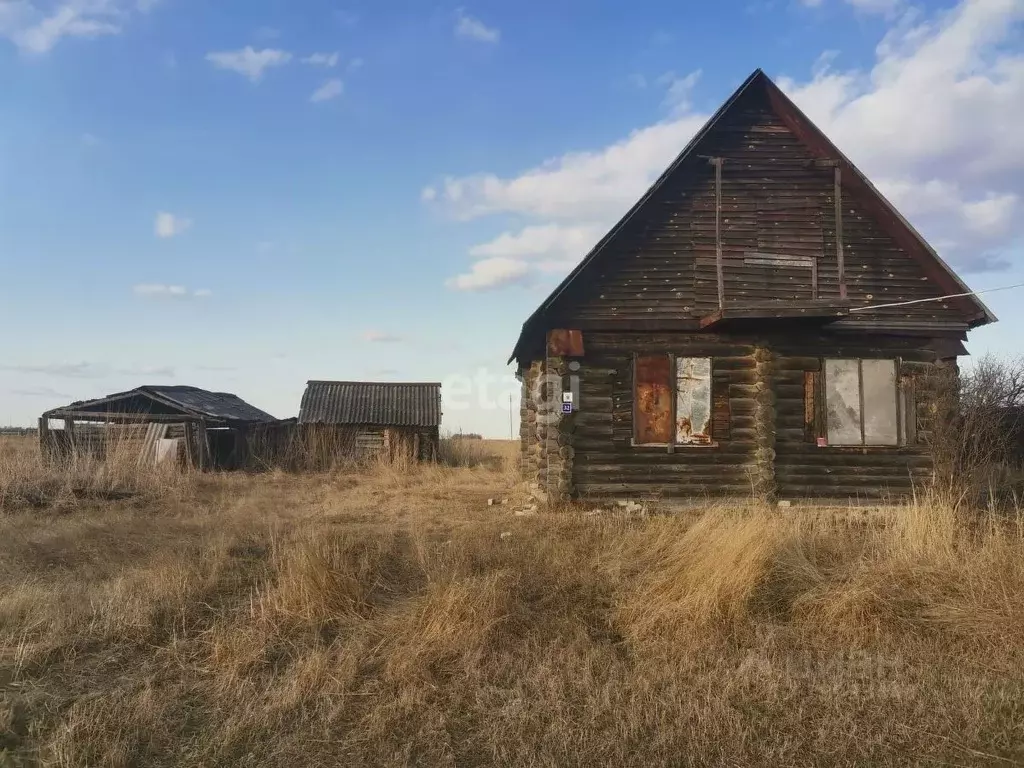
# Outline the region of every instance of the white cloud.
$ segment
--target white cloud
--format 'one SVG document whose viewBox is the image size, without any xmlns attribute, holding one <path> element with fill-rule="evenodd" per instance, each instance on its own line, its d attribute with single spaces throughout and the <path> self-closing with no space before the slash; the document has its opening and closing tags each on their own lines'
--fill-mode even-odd
<svg viewBox="0 0 1024 768">
<path fill-rule="evenodd" d="M 147 13 L 150 12 L 162 4 L 163 0 L 136 0 L 136 6 L 139 11 L 143 13 Z"/>
<path fill-rule="evenodd" d="M 703 71 L 699 69 L 683 77 L 679 77 L 673 72 L 666 73 L 659 78 L 658 82 L 666 87 L 666 94 L 663 105 L 672 112 L 679 114 L 689 111 L 692 105 L 692 93 Z"/>
<path fill-rule="evenodd" d="M 353 72 L 358 70 L 362 68 L 365 64 L 365 60 L 359 57 L 355 57 L 349 62 L 348 67 L 348 71 Z"/>
<path fill-rule="evenodd" d="M 124 12 L 114 0 L 68 0 L 50 5 L 45 11 L 29 0 L 3 0 L 0 4 L 0 36 L 11 40 L 18 48 L 27 53 L 42 54 L 49 52 L 62 38 L 73 37 L 89 39 L 121 33 Z"/>
<path fill-rule="evenodd" d="M 203 289 L 191 290 L 181 285 L 157 284 L 140 284 L 133 286 L 133 292 L 138 296 L 160 298 L 164 297 L 173 298 L 207 298 L 212 296 L 212 291 L 208 289 Z"/>
<path fill-rule="evenodd" d="M 902 0 L 845 0 L 846 3 L 863 12 L 868 13 L 892 15 L 903 6 Z"/>
<path fill-rule="evenodd" d="M 91 148 L 99 146 L 101 140 L 93 134 L 89 133 L 83 133 L 80 137 L 80 141 L 83 146 Z"/>
<path fill-rule="evenodd" d="M 442 182 L 437 196 L 458 218 L 469 219 L 495 213 L 509 212 L 554 219 L 591 219 L 605 221 L 617 215 L 621 216 L 644 192 L 706 120 L 708 116 L 691 114 L 636 130 L 626 138 L 606 148 L 594 151 L 572 152 L 546 162 L 515 177 L 501 178 L 492 174 L 481 174 L 459 178 L 447 177 Z"/>
<path fill-rule="evenodd" d="M 955 268 L 965 272 L 1000 268 L 1007 263 L 1001 253 L 1024 237 L 1024 130 L 1024 53 L 1009 45 L 1024 20 L 1022 0 L 963 0 L 952 10 L 926 17 L 915 11 L 895 21 L 876 48 L 874 64 L 867 70 L 836 68 L 836 53 L 826 50 L 803 79 L 779 78 L 780 85 L 861 169 Z M 464 221 L 494 214 L 511 214 L 533 220 L 518 233 L 507 232 L 469 249 L 478 260 L 470 271 L 447 282 L 454 288 L 478 289 L 523 282 L 557 264 L 570 265 L 588 250 L 579 234 L 574 246 L 567 232 L 603 233 L 638 199 L 708 118 L 691 110 L 690 97 L 697 75 L 666 79 L 676 112 L 669 118 L 635 130 L 626 138 L 600 149 L 570 152 L 508 177 L 485 172 L 445 179 L 422 189 L 424 203 L 441 206 Z"/>
<path fill-rule="evenodd" d="M 477 258 L 505 258 L 519 261 L 530 259 L 543 271 L 570 270 L 593 246 L 605 232 L 605 227 L 599 224 L 562 225 L 558 224 L 546 224 L 526 227 L 517 233 L 506 232 L 491 241 L 474 246 L 468 251 L 471 256 Z"/>
<path fill-rule="evenodd" d="M 469 272 L 455 276 L 445 283 L 454 290 L 475 291 L 494 289 L 508 285 L 525 282 L 529 276 L 530 268 L 529 264 L 524 261 L 502 257 L 494 257 L 475 262 Z"/>
<path fill-rule="evenodd" d="M 330 68 L 336 67 L 339 61 L 340 55 L 338 51 L 330 53 L 314 53 L 302 59 L 303 63 L 315 66 L 320 66 Z"/>
<path fill-rule="evenodd" d="M 178 216 L 168 212 L 159 212 L 156 216 L 154 224 L 154 231 L 157 237 L 164 238 L 171 238 L 183 233 L 191 227 L 192 223 L 190 219 Z"/>
<path fill-rule="evenodd" d="M 234 51 L 214 52 L 208 53 L 205 58 L 216 67 L 241 74 L 254 83 L 259 82 L 267 69 L 285 65 L 291 60 L 292 55 L 286 51 L 275 49 L 263 49 L 258 51 L 247 45 L 244 49 Z"/>
<path fill-rule="evenodd" d="M 367 330 L 362 335 L 362 340 L 373 343 L 395 343 L 403 341 L 402 337 L 389 333 L 377 330 Z"/>
<path fill-rule="evenodd" d="M 465 14 L 464 10 L 460 8 L 456 13 L 456 22 L 454 30 L 456 37 L 487 43 L 496 43 L 500 41 L 500 30 L 486 25 L 481 21 Z"/>
<path fill-rule="evenodd" d="M 314 92 L 310 97 L 310 102 L 317 103 L 332 100 L 340 96 L 343 92 L 344 88 L 342 80 L 335 78 L 327 81 Z"/>
</svg>

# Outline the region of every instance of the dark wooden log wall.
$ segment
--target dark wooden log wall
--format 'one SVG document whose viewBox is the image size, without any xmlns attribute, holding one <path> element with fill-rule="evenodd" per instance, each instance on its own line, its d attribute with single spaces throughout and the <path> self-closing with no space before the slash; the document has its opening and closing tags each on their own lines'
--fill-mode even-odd
<svg viewBox="0 0 1024 768">
<path fill-rule="evenodd" d="M 582 497 L 625 497 L 632 496 L 691 497 L 751 494 L 753 465 L 757 446 L 754 344 L 747 341 L 711 335 L 591 333 L 585 336 L 586 355 L 580 362 L 580 411 L 575 417 L 572 445 L 574 452 L 573 483 L 576 494 Z M 677 446 L 672 454 L 663 447 L 633 447 L 633 414 L 632 355 L 670 353 L 681 355 L 713 357 L 712 400 L 728 401 L 728 435 L 720 421 L 712 431 L 716 446 Z"/>
<path fill-rule="evenodd" d="M 721 236 L 725 270 L 725 300 L 758 302 L 811 299 L 810 270 L 741 264 L 744 254 L 753 251 L 813 257 L 817 263 L 819 299 L 839 298 L 835 184 L 835 168 L 820 164 L 774 112 L 761 92 L 746 94 L 676 173 L 661 186 L 645 209 L 633 217 L 586 272 L 568 289 L 551 313 L 551 327 L 593 328 L 614 320 L 669 321 L 702 316 L 717 307 L 715 167 L 707 161 L 710 156 L 722 157 Z M 941 296 L 944 292 L 926 277 L 924 269 L 847 193 L 841 192 L 841 213 L 845 279 L 850 300 L 859 306 Z M 856 320 L 884 319 L 941 324 L 964 321 L 956 308 L 938 302 L 855 314 Z"/>
<path fill-rule="evenodd" d="M 841 498 L 855 497 L 874 498 L 906 496 L 927 482 L 932 467 L 928 444 L 932 411 L 926 383 L 936 368 L 935 352 L 928 347 L 930 341 L 912 337 L 845 337 L 807 336 L 774 341 L 777 352 L 774 384 L 777 417 L 775 471 L 780 496 L 784 498 L 822 497 Z M 805 377 L 807 372 L 820 370 L 821 358 L 896 359 L 900 361 L 897 376 L 914 381 L 916 397 L 914 402 L 916 431 L 910 444 L 898 447 L 818 447 L 807 430 Z"/>
<path fill-rule="evenodd" d="M 928 478 L 931 465 L 928 443 L 932 411 L 926 381 L 936 367 L 936 355 L 928 340 L 914 337 L 859 336 L 810 333 L 770 337 L 743 337 L 718 334 L 650 333 L 621 334 L 592 332 L 585 337 L 586 355 L 580 362 L 580 410 L 571 423 L 574 492 L 581 497 L 636 497 L 693 498 L 725 496 L 796 499 L 808 497 L 871 498 L 904 496 Z M 914 444 L 900 447 L 819 447 L 807 428 L 806 373 L 818 371 L 824 357 L 900 359 L 900 375 L 917 379 L 915 410 L 918 428 Z M 714 447 L 676 447 L 672 454 L 663 447 L 633 447 L 632 355 L 670 353 L 680 356 L 705 356 L 713 358 Z M 727 403 L 726 424 L 721 424 L 722 402 Z"/>
</svg>

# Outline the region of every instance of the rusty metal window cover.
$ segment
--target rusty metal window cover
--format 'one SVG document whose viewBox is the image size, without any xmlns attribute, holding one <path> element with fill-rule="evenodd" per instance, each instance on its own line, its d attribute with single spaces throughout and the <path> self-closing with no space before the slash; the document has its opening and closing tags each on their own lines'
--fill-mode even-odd
<svg viewBox="0 0 1024 768">
<path fill-rule="evenodd" d="M 824 389 L 826 413 L 826 434 L 828 446 L 899 446 L 906 429 L 900 422 L 901 398 L 896 359 L 825 359 L 824 364 Z"/>
<path fill-rule="evenodd" d="M 675 446 L 712 445 L 712 428 L 714 412 L 712 393 L 712 359 L 705 357 L 676 357 L 670 354 L 635 356 L 634 363 L 634 445 L 666 446 L 671 452 Z"/>
</svg>

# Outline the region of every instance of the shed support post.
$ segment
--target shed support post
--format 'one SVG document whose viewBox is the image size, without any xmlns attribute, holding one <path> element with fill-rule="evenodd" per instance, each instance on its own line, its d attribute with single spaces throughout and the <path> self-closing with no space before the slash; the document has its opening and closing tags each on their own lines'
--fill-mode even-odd
<svg viewBox="0 0 1024 768">
<path fill-rule="evenodd" d="M 246 426 L 238 426 L 235 431 L 236 458 L 238 469 L 246 469 L 249 464 L 250 450 L 249 452 L 250 429 Z"/>
<path fill-rule="evenodd" d="M 777 492 L 775 468 L 776 411 L 773 384 L 774 354 L 767 346 L 760 345 L 754 348 L 755 383 L 754 435 L 755 441 L 753 476 L 753 488 L 756 499 L 769 504 L 776 502 Z"/>
<path fill-rule="evenodd" d="M 183 422 L 185 449 L 185 457 L 187 468 L 191 470 L 197 466 L 197 453 L 195 427 L 194 423 L 190 421 Z"/>
<path fill-rule="evenodd" d="M 38 434 L 40 454 L 44 463 L 49 463 L 50 459 L 49 420 L 48 418 L 43 417 L 38 420 Z"/>
<path fill-rule="evenodd" d="M 68 458 L 73 458 L 77 456 L 77 447 L 75 437 L 75 422 L 73 418 L 64 418 L 65 443 L 68 453 Z"/>
<path fill-rule="evenodd" d="M 196 423 L 197 450 L 198 466 L 199 470 L 205 470 L 209 468 L 210 460 L 210 453 L 206 423 L 203 419 Z"/>
</svg>

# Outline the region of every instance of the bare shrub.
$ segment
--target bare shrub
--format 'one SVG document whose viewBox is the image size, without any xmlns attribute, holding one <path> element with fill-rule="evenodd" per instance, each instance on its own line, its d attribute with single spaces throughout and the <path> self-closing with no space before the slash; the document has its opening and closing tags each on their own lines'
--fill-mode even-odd
<svg viewBox="0 0 1024 768">
<path fill-rule="evenodd" d="M 931 435 L 931 442 L 935 471 L 935 489 L 942 501 L 955 507 L 1004 502 L 1019 490 L 1019 472 L 1021 461 L 1021 437 L 1024 426 L 1024 358 L 1001 360 L 987 355 L 957 377 L 951 373 L 935 375 L 933 382 L 935 405 Z"/>
</svg>

